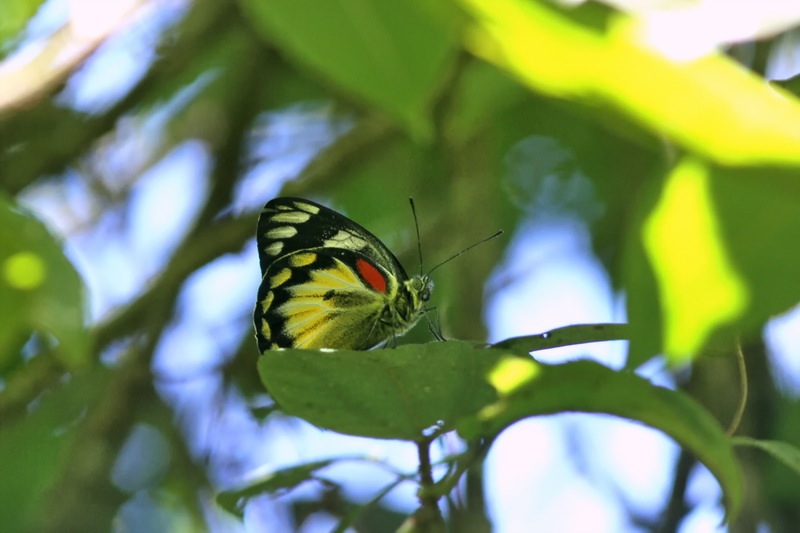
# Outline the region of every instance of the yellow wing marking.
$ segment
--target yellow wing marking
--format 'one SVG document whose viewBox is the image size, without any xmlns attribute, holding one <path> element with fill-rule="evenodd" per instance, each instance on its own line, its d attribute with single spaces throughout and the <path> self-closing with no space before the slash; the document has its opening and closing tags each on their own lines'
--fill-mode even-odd
<svg viewBox="0 0 800 533">
<path fill-rule="evenodd" d="M 270 278 L 270 287 L 276 288 L 287 282 L 291 277 L 291 272 L 289 268 L 285 268 Z"/>
<path fill-rule="evenodd" d="M 289 258 L 289 262 L 290 266 L 294 268 L 298 268 L 305 267 L 312 264 L 316 261 L 317 257 L 316 253 L 303 252 L 305 253 L 298 253 L 292 254 Z"/>
<path fill-rule="evenodd" d="M 291 297 L 276 310 L 287 319 L 283 328 L 296 347 L 315 348 L 335 346 L 344 347 L 351 345 L 350 339 L 359 339 L 370 334 L 386 302 L 386 297 L 365 287 L 362 281 L 354 271 L 339 260 L 335 259 L 336 267 L 328 269 L 312 270 L 309 281 L 290 288 Z M 346 298 L 348 307 L 336 306 L 342 298 L 326 299 L 325 295 L 334 290 L 338 296 Z"/>
</svg>

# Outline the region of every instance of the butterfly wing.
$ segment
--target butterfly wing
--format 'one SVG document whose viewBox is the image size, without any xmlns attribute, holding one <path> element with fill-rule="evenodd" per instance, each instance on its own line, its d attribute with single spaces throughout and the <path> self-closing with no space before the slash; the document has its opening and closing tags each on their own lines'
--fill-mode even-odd
<svg viewBox="0 0 800 533">
<path fill-rule="evenodd" d="M 338 248 L 357 252 L 371 259 L 374 264 L 382 265 L 401 280 L 409 277 L 395 256 L 380 240 L 364 227 L 335 211 L 311 201 L 299 198 L 281 197 L 268 201 L 258 221 L 257 240 L 262 277 L 271 263 L 277 259 L 298 251 L 323 248 Z"/>
<path fill-rule="evenodd" d="M 393 332 L 391 316 L 386 310 L 391 302 L 390 294 L 397 294 L 397 282 L 387 272 L 360 253 L 344 249 L 317 248 L 295 252 L 275 260 L 269 267 L 262 282 L 255 312 L 256 333 L 260 350 L 284 347 L 316 349 L 321 348 L 332 348 L 362 350 L 371 348 L 390 337 Z"/>
<path fill-rule="evenodd" d="M 334 211 L 310 201 L 297 198 L 277 198 L 267 203 L 259 221 L 257 238 L 262 277 L 254 318 L 259 351 L 280 347 L 312 348 L 369 349 L 406 327 L 393 316 L 399 300 L 406 308 L 406 294 L 398 289 L 409 279 L 400 263 L 378 238 L 363 227 Z"/>
</svg>

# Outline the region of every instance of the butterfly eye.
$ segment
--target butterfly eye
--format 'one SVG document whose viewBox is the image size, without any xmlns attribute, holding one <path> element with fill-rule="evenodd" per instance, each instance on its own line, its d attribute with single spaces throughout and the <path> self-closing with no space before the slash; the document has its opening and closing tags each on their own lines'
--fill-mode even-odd
<svg viewBox="0 0 800 533">
<path fill-rule="evenodd" d="M 430 299 L 433 286 L 432 279 L 425 277 L 422 277 L 413 279 L 413 286 L 418 296 L 419 301 L 425 303 L 429 301 Z"/>
</svg>

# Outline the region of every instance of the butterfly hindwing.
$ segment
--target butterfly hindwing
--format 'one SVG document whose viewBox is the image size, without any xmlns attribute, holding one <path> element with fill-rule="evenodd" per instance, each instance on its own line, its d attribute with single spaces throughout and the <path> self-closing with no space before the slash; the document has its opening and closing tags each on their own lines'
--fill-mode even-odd
<svg viewBox="0 0 800 533">
<path fill-rule="evenodd" d="M 385 326 L 380 322 L 387 300 L 384 292 L 366 289 L 358 264 L 367 264 L 385 279 L 387 290 L 392 290 L 393 281 L 388 272 L 381 272 L 379 266 L 368 263 L 369 259 L 359 253 L 341 249 L 320 249 L 299 251 L 274 261 L 268 270 L 259 292 L 259 301 L 264 306 L 255 315 L 261 314 L 261 325 L 269 328 L 258 336 L 261 350 L 273 347 L 263 344 L 263 338 L 280 347 L 348 347 L 352 349 L 367 349 L 379 343 L 385 335 Z"/>
<path fill-rule="evenodd" d="M 430 280 L 425 276 L 408 277 L 397 259 L 380 240 L 358 224 L 336 212 L 307 200 L 295 198 L 278 198 L 267 203 L 259 221 L 257 238 L 262 272 L 262 281 L 254 314 L 259 351 L 283 347 L 368 349 L 408 330 L 418 319 L 432 287 Z"/>
</svg>

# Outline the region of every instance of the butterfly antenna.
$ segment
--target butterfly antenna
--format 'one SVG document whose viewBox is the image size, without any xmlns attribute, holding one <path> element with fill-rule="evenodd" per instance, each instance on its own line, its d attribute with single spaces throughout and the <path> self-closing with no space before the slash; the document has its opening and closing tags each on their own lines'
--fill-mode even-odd
<svg viewBox="0 0 800 533">
<path fill-rule="evenodd" d="M 417 239 L 420 270 L 420 274 L 424 273 L 423 272 L 423 263 L 421 243 L 420 232 L 414 201 L 412 197 L 409 197 L 409 202 L 412 210 L 412 214 L 414 219 Z"/>
<path fill-rule="evenodd" d="M 428 273 L 428 277 L 437 269 L 447 263 L 451 261 L 470 250 L 495 238 L 498 237 L 504 233 L 503 230 L 499 230 L 491 235 L 463 249 L 452 256 L 433 267 Z"/>
</svg>

